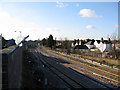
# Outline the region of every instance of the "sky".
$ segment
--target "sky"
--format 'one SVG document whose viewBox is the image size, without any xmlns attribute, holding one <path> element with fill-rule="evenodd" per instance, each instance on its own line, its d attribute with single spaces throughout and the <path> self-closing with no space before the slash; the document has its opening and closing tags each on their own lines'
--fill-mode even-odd
<svg viewBox="0 0 120 90">
<path fill-rule="evenodd" d="M 58 1 L 54 2 L 1 2 L 0 5 L 0 32 L 5 38 L 6 39 L 10 39 L 12 38 L 17 39 L 19 36 L 21 31 L 22 38 L 28 35 L 30 36 L 29 39 L 34 40 L 40 39 L 40 40 L 47 37 L 51 34 L 52 34 L 54 38 L 60 39 L 64 40 L 66 38 L 71 40 L 76 39 L 85 39 L 89 38 L 94 39 L 101 39 L 101 37 L 106 38 L 111 36 L 117 29 L 119 27 L 118 22 L 118 2 L 61 2 Z"/>
</svg>

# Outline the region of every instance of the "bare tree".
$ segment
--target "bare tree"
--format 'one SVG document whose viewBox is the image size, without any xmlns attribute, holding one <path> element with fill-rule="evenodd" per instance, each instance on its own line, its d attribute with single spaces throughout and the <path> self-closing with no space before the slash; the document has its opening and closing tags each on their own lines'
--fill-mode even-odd
<svg viewBox="0 0 120 90">
<path fill-rule="evenodd" d="M 112 41 L 113 40 L 112 44 L 113 42 L 113 49 L 112 50 L 114 58 L 117 58 L 116 48 L 117 36 L 117 32 L 115 31 L 111 36 Z"/>
<path fill-rule="evenodd" d="M 73 44 L 75 47 L 76 41 L 76 39 L 75 38 Z"/>
<path fill-rule="evenodd" d="M 63 42 L 64 49 L 66 49 L 67 50 L 67 54 L 70 54 L 71 44 L 71 43 L 66 37 L 65 40 Z"/>
<path fill-rule="evenodd" d="M 77 39 L 77 43 L 79 46 L 79 39 Z"/>
</svg>

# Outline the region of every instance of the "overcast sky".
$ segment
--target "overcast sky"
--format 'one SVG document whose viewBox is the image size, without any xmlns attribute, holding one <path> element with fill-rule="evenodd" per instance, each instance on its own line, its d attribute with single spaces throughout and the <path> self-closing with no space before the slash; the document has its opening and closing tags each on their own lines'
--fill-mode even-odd
<svg viewBox="0 0 120 90">
<path fill-rule="evenodd" d="M 81 39 L 90 38 L 99 39 L 102 37 L 106 38 L 116 31 L 118 26 L 118 2 L 60 2 L 56 1 L 58 2 L 1 2 L 0 5 L 0 31 L 6 39 L 16 38 L 20 34 L 19 31 L 23 32 L 22 33 L 22 36 L 30 35 L 29 39 L 35 40 L 36 39 L 41 39 L 45 37 L 47 37 L 51 34 L 58 39 L 62 38 L 63 40 L 66 36 L 69 39 Z"/>
</svg>

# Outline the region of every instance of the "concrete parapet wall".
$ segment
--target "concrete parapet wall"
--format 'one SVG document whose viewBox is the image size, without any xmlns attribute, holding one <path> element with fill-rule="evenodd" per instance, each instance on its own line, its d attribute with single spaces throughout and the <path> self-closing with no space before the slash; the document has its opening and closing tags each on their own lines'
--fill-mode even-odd
<svg viewBox="0 0 120 90">
<path fill-rule="evenodd" d="M 6 53 L 8 52 L 2 53 L 2 86 L 3 90 L 5 88 L 20 88 L 21 87 L 22 73 L 22 66 L 23 54 L 22 56 L 23 52 L 23 47 L 20 47 L 16 49 L 11 52 Z"/>
</svg>

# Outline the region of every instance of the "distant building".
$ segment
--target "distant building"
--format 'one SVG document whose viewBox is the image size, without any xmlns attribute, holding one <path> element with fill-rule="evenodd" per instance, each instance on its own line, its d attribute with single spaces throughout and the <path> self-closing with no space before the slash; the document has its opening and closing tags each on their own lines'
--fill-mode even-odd
<svg viewBox="0 0 120 90">
<path fill-rule="evenodd" d="M 0 49 L 3 49 L 13 45 L 17 45 L 16 44 L 14 39 L 6 40 L 3 36 L 2 38 L 2 33 L 0 36 Z"/>
<path fill-rule="evenodd" d="M 57 40 L 56 43 L 56 48 L 63 48 L 62 42 L 64 41 Z"/>
<path fill-rule="evenodd" d="M 96 40 L 94 44 L 96 47 L 97 48 L 102 52 L 109 52 L 112 48 L 112 44 L 110 38 L 109 40 L 105 40 L 101 39 L 100 41 L 98 40 Z"/>
<path fill-rule="evenodd" d="M 76 50 L 78 50 L 85 51 L 90 49 L 85 45 L 77 45 L 73 48 Z"/>
<path fill-rule="evenodd" d="M 9 39 L 11 40 L 7 40 L 6 45 L 8 47 L 13 45 L 17 45 L 16 44 L 14 39 Z"/>
<path fill-rule="evenodd" d="M 74 45 L 72 42 L 72 47 L 75 49 L 79 49 L 84 50 L 82 49 L 87 49 L 91 51 L 96 51 L 105 52 L 109 52 L 112 48 L 112 43 L 109 37 L 109 40 L 104 40 L 102 37 L 101 40 L 96 40 L 92 39 L 91 41 L 91 39 L 81 40 L 79 42 L 79 46 L 78 43 L 74 43 Z M 86 47 L 88 48 L 85 48 Z"/>
<path fill-rule="evenodd" d="M 95 40 L 93 39 L 94 40 L 89 40 L 85 45 L 90 49 L 95 49 L 96 47 L 94 44 Z"/>
</svg>

